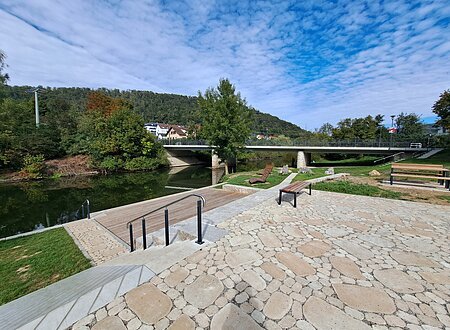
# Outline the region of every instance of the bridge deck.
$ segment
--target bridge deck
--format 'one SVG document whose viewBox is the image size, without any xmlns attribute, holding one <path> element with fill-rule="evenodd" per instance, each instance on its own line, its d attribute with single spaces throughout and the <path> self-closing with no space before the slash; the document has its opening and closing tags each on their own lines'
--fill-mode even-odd
<svg viewBox="0 0 450 330">
<path fill-rule="evenodd" d="M 177 199 L 193 192 L 185 192 L 137 203 L 98 212 L 91 216 L 115 235 L 128 244 L 129 244 L 129 231 L 127 228 L 126 223 L 130 220 L 171 202 Z M 206 204 L 203 210 L 205 212 L 224 205 L 245 196 L 244 194 L 226 191 L 221 189 L 209 188 L 205 188 L 194 192 L 204 196 L 206 200 Z M 169 220 L 171 225 L 195 216 L 197 212 L 196 198 L 192 197 L 182 201 L 169 207 Z M 161 210 L 145 218 L 146 222 L 147 234 L 156 231 L 164 227 L 164 210 Z M 142 236 L 141 221 L 135 221 L 133 228 L 135 238 Z"/>
</svg>

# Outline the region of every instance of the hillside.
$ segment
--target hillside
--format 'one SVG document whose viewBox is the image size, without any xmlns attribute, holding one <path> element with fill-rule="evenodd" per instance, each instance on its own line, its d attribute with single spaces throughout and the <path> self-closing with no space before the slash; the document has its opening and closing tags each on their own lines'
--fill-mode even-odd
<svg viewBox="0 0 450 330">
<path fill-rule="evenodd" d="M 123 91 L 116 89 L 98 89 L 111 96 L 123 98 L 133 105 L 134 110 L 141 114 L 146 122 L 178 123 L 186 125 L 197 122 L 196 115 L 198 110 L 197 97 L 172 94 L 155 93 L 150 91 L 145 91 L 129 90 Z M 40 109 L 45 113 L 46 104 L 52 103 L 61 104 L 67 103 L 78 110 L 83 111 L 85 107 L 86 98 L 88 94 L 93 89 L 85 88 L 77 88 L 44 88 L 40 96 Z M 275 116 L 254 110 L 253 126 L 252 129 L 255 133 L 283 134 L 291 137 L 307 136 L 308 132 L 289 122 L 282 120 Z M 8 97 L 19 100 L 33 100 L 32 94 L 26 92 L 34 87 L 27 86 L 6 86 L 2 92 L 0 97 Z"/>
</svg>

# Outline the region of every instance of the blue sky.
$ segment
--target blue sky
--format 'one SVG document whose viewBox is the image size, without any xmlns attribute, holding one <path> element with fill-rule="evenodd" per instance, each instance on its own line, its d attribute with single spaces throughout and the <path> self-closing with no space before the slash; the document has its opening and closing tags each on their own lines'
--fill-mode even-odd
<svg viewBox="0 0 450 330">
<path fill-rule="evenodd" d="M 441 92 L 450 87 L 450 4 L 448 0 L 436 1 L 254 1 L 86 1 L 42 0 L 38 1 L 0 0 L 0 49 L 6 51 L 10 84 L 23 85 L 102 87 L 145 90 L 192 95 L 216 85 L 221 77 L 228 77 L 251 105 L 262 111 L 276 115 L 311 130 L 328 121 L 334 124 L 341 118 L 380 114 L 390 115 L 402 112 L 414 112 L 425 117 L 432 117 L 431 107 Z"/>
</svg>

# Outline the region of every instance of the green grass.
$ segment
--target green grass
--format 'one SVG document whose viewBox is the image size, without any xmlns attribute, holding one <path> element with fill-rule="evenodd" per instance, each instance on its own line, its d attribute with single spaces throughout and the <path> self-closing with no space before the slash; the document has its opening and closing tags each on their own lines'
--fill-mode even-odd
<svg viewBox="0 0 450 330">
<path fill-rule="evenodd" d="M 350 158 L 339 160 L 328 160 L 324 158 L 320 157 L 318 157 L 312 165 L 317 166 L 333 166 L 342 165 L 357 165 L 355 166 L 364 165 L 372 165 L 375 160 L 381 158 L 378 156 L 366 155 L 362 155 L 364 156 Z"/>
<path fill-rule="evenodd" d="M 72 239 L 63 228 L 58 228 L 41 233 L 15 239 L 0 242 L 0 305 L 4 304 L 67 277 L 86 269 L 91 266 L 89 260 L 85 258 Z"/>
<path fill-rule="evenodd" d="M 309 180 L 312 179 L 322 177 L 327 175 L 325 174 L 326 168 L 312 168 L 311 171 L 311 173 L 298 173 L 296 177 L 292 180 L 292 182 Z"/>
<path fill-rule="evenodd" d="M 423 164 L 435 164 L 444 165 L 444 167 L 449 168 L 450 168 L 450 149 L 446 149 L 426 159 L 408 159 L 402 162 L 408 163 Z"/>
<path fill-rule="evenodd" d="M 379 188 L 374 186 L 363 184 L 357 184 L 349 182 L 344 180 L 338 181 L 330 181 L 317 183 L 313 185 L 313 189 L 334 192 L 349 194 L 358 195 L 396 199 L 400 199 L 404 194 L 397 192 L 385 190 Z"/>
<path fill-rule="evenodd" d="M 440 198 L 440 199 L 448 201 L 450 204 L 450 195 L 441 195 L 437 197 Z"/>
<path fill-rule="evenodd" d="M 276 185 L 282 182 L 287 176 L 279 174 L 275 168 L 267 179 L 266 183 L 261 183 L 251 184 L 247 181 L 253 177 L 259 177 L 258 173 L 263 171 L 246 172 L 239 174 L 234 174 L 223 177 L 223 181 L 229 184 L 245 186 L 258 188 L 267 189 Z"/>
</svg>

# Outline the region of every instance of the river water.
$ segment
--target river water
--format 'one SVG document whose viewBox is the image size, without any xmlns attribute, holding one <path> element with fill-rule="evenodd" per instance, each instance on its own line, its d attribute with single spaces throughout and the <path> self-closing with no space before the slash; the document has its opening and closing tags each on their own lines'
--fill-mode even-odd
<svg viewBox="0 0 450 330">
<path fill-rule="evenodd" d="M 77 219 L 76 211 L 87 197 L 90 201 L 92 212 L 184 191 L 179 187 L 192 188 L 199 188 L 212 184 L 212 173 L 210 168 L 193 166 L 191 167 L 160 170 L 151 172 L 88 176 L 82 176 L 15 183 L 0 183 L 0 238 L 47 227 Z M 81 216 L 80 209 L 77 217 Z"/>
</svg>

